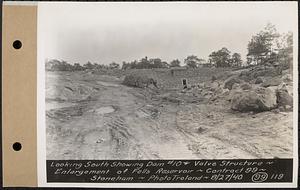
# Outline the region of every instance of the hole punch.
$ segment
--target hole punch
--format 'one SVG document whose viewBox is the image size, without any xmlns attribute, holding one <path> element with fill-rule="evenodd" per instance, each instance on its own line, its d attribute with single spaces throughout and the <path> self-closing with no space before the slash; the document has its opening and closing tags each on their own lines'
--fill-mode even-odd
<svg viewBox="0 0 300 190">
<path fill-rule="evenodd" d="M 22 46 L 22 42 L 19 40 L 15 40 L 13 43 L 13 47 L 16 49 L 20 49 Z"/>
<path fill-rule="evenodd" d="M 16 151 L 20 151 L 22 148 L 22 147 L 21 143 L 17 142 L 16 141 L 13 145 L 13 149 Z"/>
</svg>

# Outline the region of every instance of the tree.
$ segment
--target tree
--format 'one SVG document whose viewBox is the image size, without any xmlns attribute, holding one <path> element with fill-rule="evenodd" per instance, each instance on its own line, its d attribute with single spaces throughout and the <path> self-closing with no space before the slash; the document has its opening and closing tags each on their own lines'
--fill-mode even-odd
<svg viewBox="0 0 300 190">
<path fill-rule="evenodd" d="M 99 64 L 95 62 L 93 65 L 93 69 L 101 69 L 101 65 L 99 65 Z"/>
<path fill-rule="evenodd" d="M 75 63 L 73 67 L 75 71 L 76 70 L 77 71 L 84 70 L 84 69 L 79 63 Z"/>
<path fill-rule="evenodd" d="M 59 71 L 72 71 L 72 65 L 67 62 L 63 60 L 61 61 L 55 61 L 53 65 L 52 66 L 52 70 Z"/>
<path fill-rule="evenodd" d="M 159 68 L 169 68 L 170 66 L 166 61 L 162 61 L 161 63 L 161 67 Z"/>
<path fill-rule="evenodd" d="M 149 62 L 147 55 L 146 57 L 141 59 L 141 60 L 136 63 L 135 68 L 138 69 L 147 69 L 151 68 L 150 61 Z"/>
<path fill-rule="evenodd" d="M 278 50 L 278 40 L 279 36 L 280 36 L 275 27 L 275 25 L 268 23 L 264 29 L 254 36 L 252 38 L 248 44 L 248 54 L 247 56 L 251 57 L 250 61 L 251 60 L 258 64 L 262 64 L 266 62 L 270 59 L 271 54 L 277 50 Z"/>
<path fill-rule="evenodd" d="M 180 61 L 177 59 L 173 60 L 170 62 L 170 67 L 180 67 Z"/>
<path fill-rule="evenodd" d="M 124 61 L 122 63 L 122 70 L 130 69 L 131 68 L 131 64 Z"/>
<path fill-rule="evenodd" d="M 187 57 L 184 61 L 184 62 L 188 67 L 193 68 L 197 68 L 200 62 L 200 60 L 197 56 L 193 55 L 191 55 Z"/>
<path fill-rule="evenodd" d="M 154 58 L 148 59 L 148 57 L 145 57 L 138 61 L 135 60 L 127 63 L 128 62 L 123 61 L 122 65 L 122 69 L 144 69 L 161 68 L 169 68 L 169 64 L 165 61 L 163 61 L 159 58 Z"/>
<path fill-rule="evenodd" d="M 290 67 L 292 65 L 293 59 L 293 33 L 291 32 L 286 33 L 288 34 L 283 34 L 281 37 L 280 50 L 278 52 L 278 61 L 284 65 L 286 67 Z"/>
<path fill-rule="evenodd" d="M 93 69 L 93 65 L 89 60 L 87 63 L 82 66 L 86 69 Z"/>
<path fill-rule="evenodd" d="M 199 65 L 197 66 L 201 65 L 206 64 L 206 60 L 201 58 L 199 60 Z"/>
<path fill-rule="evenodd" d="M 165 61 L 163 61 L 159 58 L 154 58 L 148 59 L 148 57 L 145 57 L 138 61 L 135 60 L 129 63 L 123 62 L 122 70 L 123 69 L 144 69 L 161 68 L 168 68 L 169 66 L 169 64 Z"/>
<path fill-rule="evenodd" d="M 112 69 L 119 69 L 120 67 L 120 65 L 114 62 L 113 62 L 109 64 L 109 68 Z"/>
<path fill-rule="evenodd" d="M 225 47 L 223 47 L 223 48 L 217 51 L 212 52 L 209 56 L 209 62 L 217 67 L 229 67 L 231 62 L 231 60 L 230 51 Z"/>
<path fill-rule="evenodd" d="M 150 63 L 150 67 L 148 68 L 167 68 L 168 66 L 169 65 L 165 62 L 164 62 L 159 58 L 153 58 L 155 59 L 150 59 L 149 61 Z"/>
<path fill-rule="evenodd" d="M 230 66 L 239 67 L 242 65 L 242 61 L 241 56 L 239 53 L 234 53 L 232 56 L 232 65 Z"/>
<path fill-rule="evenodd" d="M 132 69 L 136 69 L 138 64 L 138 62 L 139 61 L 135 60 L 131 62 L 130 65 Z"/>
</svg>

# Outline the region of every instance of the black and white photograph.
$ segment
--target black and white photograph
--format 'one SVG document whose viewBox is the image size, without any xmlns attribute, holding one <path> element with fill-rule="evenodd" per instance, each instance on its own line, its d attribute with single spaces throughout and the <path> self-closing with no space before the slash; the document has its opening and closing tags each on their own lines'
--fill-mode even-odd
<svg viewBox="0 0 300 190">
<path fill-rule="evenodd" d="M 39 3 L 39 64 L 42 69 L 44 85 L 44 124 L 45 160 L 203 160 L 242 159 L 293 159 L 296 154 L 297 146 L 295 142 L 297 127 L 297 86 L 298 21 L 297 4 L 292 2 L 167 2 L 126 2 L 86 3 L 66 2 L 62 3 Z"/>
</svg>

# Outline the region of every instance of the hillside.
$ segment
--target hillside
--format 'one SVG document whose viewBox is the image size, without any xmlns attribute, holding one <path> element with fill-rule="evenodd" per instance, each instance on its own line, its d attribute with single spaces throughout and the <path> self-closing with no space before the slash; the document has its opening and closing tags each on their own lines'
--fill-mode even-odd
<svg viewBox="0 0 300 190">
<path fill-rule="evenodd" d="M 159 71 L 143 70 L 139 74 L 157 81 L 159 89 L 151 85 L 144 88 L 123 85 L 123 79 L 130 74 L 136 76 L 136 70 L 130 70 L 113 74 L 105 73 L 80 71 L 72 72 L 46 72 L 46 97 L 47 159 L 171 159 L 258 158 L 288 158 L 292 156 L 293 138 L 292 114 L 290 102 L 284 103 L 283 98 L 287 98 L 286 93 L 292 97 L 292 81 L 288 69 L 278 73 L 275 67 L 254 67 L 245 69 L 221 71 L 213 70 L 205 70 L 195 76 L 182 75 L 188 80 L 187 88 L 183 88 L 181 81 L 174 87 L 168 83 L 178 83 L 168 70 Z M 246 94 L 257 94 L 256 99 L 252 100 Z M 275 102 L 266 102 L 264 98 L 267 94 L 270 101 L 275 98 Z M 180 73 L 176 76 L 181 80 Z M 257 81 L 260 76 L 261 81 Z M 261 95 L 260 93 L 270 93 Z"/>
</svg>

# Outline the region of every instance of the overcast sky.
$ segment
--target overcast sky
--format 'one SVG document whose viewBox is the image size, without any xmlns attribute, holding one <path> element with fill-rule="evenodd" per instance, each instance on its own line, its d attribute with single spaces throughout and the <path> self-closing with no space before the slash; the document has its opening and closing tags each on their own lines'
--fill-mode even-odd
<svg viewBox="0 0 300 190">
<path fill-rule="evenodd" d="M 40 49 L 45 58 L 63 59 L 71 63 L 78 62 L 82 65 L 88 61 L 106 64 L 113 62 L 122 63 L 122 61 L 130 61 L 144 57 L 157 58 L 167 61 L 178 59 L 182 61 L 188 55 L 195 55 L 206 60 L 211 52 L 226 47 L 232 52 L 241 53 L 244 60 L 247 52 L 247 44 L 251 37 L 262 29 L 269 22 L 275 24 L 279 33 L 293 31 L 296 35 L 297 21 L 297 2 L 289 3 L 285 2 L 235 3 L 217 3 L 212 3 L 38 3 L 39 34 L 42 41 Z"/>
</svg>

